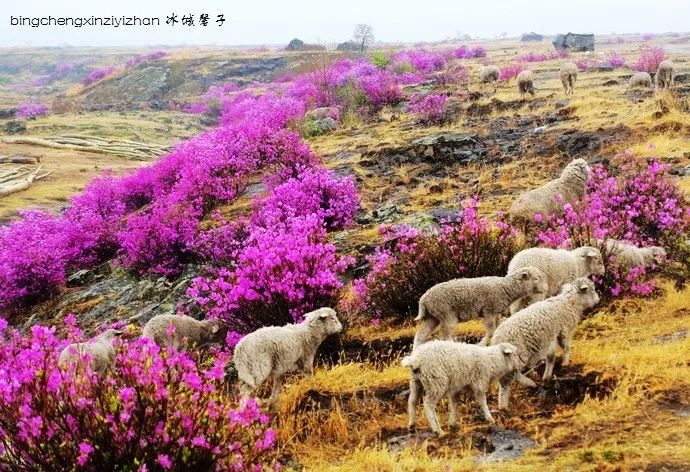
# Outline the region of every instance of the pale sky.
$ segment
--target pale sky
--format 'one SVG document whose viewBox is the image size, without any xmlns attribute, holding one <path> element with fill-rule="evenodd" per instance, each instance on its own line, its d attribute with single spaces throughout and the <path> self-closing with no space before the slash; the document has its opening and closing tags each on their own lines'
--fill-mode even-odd
<svg viewBox="0 0 690 472">
<path fill-rule="evenodd" d="M 0 46 L 55 46 L 68 44 L 78 46 L 177 45 L 210 44 L 227 45 L 268 44 L 285 44 L 295 36 L 308 42 L 332 43 L 349 39 L 356 23 L 372 24 L 377 40 L 388 42 L 434 41 L 462 34 L 490 38 L 504 32 L 512 36 L 531 31 L 552 34 L 560 32 L 625 33 L 655 33 L 690 30 L 690 0 L 457 0 L 241 0 L 108 0 L 99 2 L 92 0 L 3 0 L 0 15 L 3 26 L 0 30 Z M 103 26 L 85 26 L 78 28 L 71 26 L 11 26 L 11 17 L 50 17 L 132 16 L 161 18 L 159 27 L 131 26 L 109 27 Z M 164 21 L 172 12 L 180 16 L 192 13 L 197 23 L 199 15 L 206 12 L 212 20 L 208 26 L 168 26 Z M 221 28 L 212 21 L 222 12 L 227 20 Z"/>
</svg>

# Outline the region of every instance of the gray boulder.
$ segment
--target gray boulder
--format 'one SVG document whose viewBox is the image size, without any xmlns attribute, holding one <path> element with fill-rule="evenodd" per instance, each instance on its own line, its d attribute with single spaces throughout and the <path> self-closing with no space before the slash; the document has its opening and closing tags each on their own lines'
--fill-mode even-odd
<svg viewBox="0 0 690 472">
<path fill-rule="evenodd" d="M 522 35 L 521 40 L 523 42 L 536 42 L 543 41 L 544 37 L 543 35 L 533 32 L 529 32 L 531 33 L 526 33 Z"/>
<path fill-rule="evenodd" d="M 595 51 L 594 40 L 594 34 L 581 34 L 567 33 L 566 35 L 558 34 L 552 42 L 552 43 L 556 49 L 569 50 L 574 52 Z"/>
<path fill-rule="evenodd" d="M 350 52 L 360 51 L 360 46 L 359 44 L 352 41 L 345 41 L 347 42 L 339 43 L 336 48 L 337 51 Z"/>
</svg>

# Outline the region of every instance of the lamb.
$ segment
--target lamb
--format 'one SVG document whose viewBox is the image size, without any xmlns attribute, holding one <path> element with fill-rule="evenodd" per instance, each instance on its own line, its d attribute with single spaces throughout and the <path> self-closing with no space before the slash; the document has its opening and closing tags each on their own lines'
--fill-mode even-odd
<svg viewBox="0 0 690 472">
<path fill-rule="evenodd" d="M 497 328 L 491 340 L 491 345 L 502 345 L 502 343 L 512 343 L 517 349 L 516 357 L 518 364 L 514 374 L 508 373 L 499 380 L 499 408 L 505 410 L 509 407 L 510 383 L 515 380 L 524 385 L 533 387 L 537 385 L 522 373 L 524 369 L 544 359 L 547 361 L 542 379 L 546 380 L 552 378 L 557 344 L 564 350 L 563 366 L 569 362 L 571 351 L 570 344 L 573 332 L 583 313 L 600 301 L 593 282 L 583 276 L 564 286 L 560 294 L 534 304 L 510 317 Z"/>
<path fill-rule="evenodd" d="M 548 288 L 546 276 L 540 269 L 532 267 L 522 267 L 504 277 L 489 276 L 485 277 L 457 279 L 437 284 L 425 292 L 420 299 L 418 315 L 414 320 L 422 322 L 414 338 L 413 350 L 426 341 L 431 333 L 438 327 L 442 339 L 451 340 L 454 326 L 460 321 L 464 321 L 474 318 L 482 317 L 486 329 L 486 333 L 480 344 L 486 344 L 490 338 L 499 322 L 501 314 L 505 312 L 514 301 L 524 297 L 541 296 Z"/>
<path fill-rule="evenodd" d="M 532 71 L 528 70 L 524 70 L 518 74 L 517 79 L 517 83 L 519 92 L 522 100 L 526 93 L 530 93 L 533 97 L 535 95 L 534 86 L 534 75 Z"/>
<path fill-rule="evenodd" d="M 443 396 L 447 395 L 450 408 L 449 426 L 455 428 L 457 420 L 457 394 L 466 387 L 471 388 L 486 420 L 491 423 L 495 422 L 487 405 L 486 394 L 492 383 L 498 379 L 514 375 L 518 365 L 516 357 L 516 347 L 508 343 L 504 343 L 486 347 L 449 341 L 430 341 L 402 360 L 402 365 L 411 368 L 410 391 L 408 402 L 408 429 L 414 429 L 416 421 L 416 407 L 420 393 L 424 393 L 424 410 L 432 430 L 439 435 L 444 434 L 436 415 L 436 406 Z"/>
<path fill-rule="evenodd" d="M 186 345 L 195 345 L 199 346 L 213 342 L 220 343 L 224 342 L 228 329 L 227 325 L 223 321 L 216 319 L 197 320 L 189 316 L 183 315 L 157 315 L 148 321 L 144 327 L 142 337 L 147 337 L 151 339 L 159 346 L 163 348 L 171 347 L 178 349 Z"/>
<path fill-rule="evenodd" d="M 632 75 L 629 81 L 629 89 L 640 88 L 646 88 L 648 89 L 652 87 L 652 79 L 650 74 L 646 72 L 639 72 Z"/>
<path fill-rule="evenodd" d="M 572 94 L 574 91 L 574 86 L 577 79 L 578 70 L 577 65 L 571 62 L 566 62 L 560 70 L 560 76 L 566 95 Z"/>
<path fill-rule="evenodd" d="M 538 268 L 546 275 L 548 286 L 547 292 L 524 297 L 515 301 L 510 308 L 510 313 L 514 314 L 533 303 L 557 294 L 563 285 L 574 280 L 579 277 L 587 277 L 591 275 L 604 275 L 605 271 L 602 254 L 599 249 L 589 246 L 583 246 L 573 250 L 542 248 L 528 248 L 516 254 L 510 262 L 508 268 L 509 273 L 529 266 Z"/>
<path fill-rule="evenodd" d="M 109 367 L 113 366 L 115 362 L 115 350 L 113 344 L 113 340 L 121 335 L 121 331 L 113 329 L 108 329 L 99 335 L 85 342 L 68 344 L 60 353 L 58 361 L 58 365 L 65 368 L 70 364 L 77 364 L 86 356 L 89 358 L 90 368 L 95 372 L 99 374 L 105 373 Z"/>
<path fill-rule="evenodd" d="M 494 83 L 494 93 L 496 90 L 496 84 L 499 78 L 500 69 L 494 65 L 488 65 L 480 68 L 479 74 L 480 82 L 483 84 Z"/>
<path fill-rule="evenodd" d="M 563 211 L 563 206 L 567 203 L 571 205 L 579 200 L 585 195 L 589 170 L 587 163 L 584 159 L 575 159 L 566 166 L 559 177 L 535 189 L 529 191 L 521 195 L 514 200 L 509 210 L 509 214 L 513 220 L 525 223 L 534 221 L 536 215 L 546 216 L 550 214 L 562 215 Z"/>
<path fill-rule="evenodd" d="M 610 239 L 604 241 L 599 241 L 599 243 L 604 249 L 606 253 L 614 257 L 618 266 L 626 270 L 636 267 L 643 266 L 650 266 L 654 264 L 660 264 L 664 262 L 666 257 L 666 253 L 664 248 L 658 246 L 638 247 L 625 241 L 621 241 Z"/>
<path fill-rule="evenodd" d="M 670 88 L 674 87 L 675 71 L 674 63 L 670 60 L 664 60 L 659 64 L 655 78 L 656 82 L 656 87 L 659 89 L 663 89 Z"/>
<path fill-rule="evenodd" d="M 316 351 L 325 338 L 342 330 L 342 325 L 338 319 L 334 310 L 330 308 L 321 308 L 304 315 L 304 322 L 280 327 L 265 327 L 244 336 L 235 347 L 234 360 L 240 382 L 240 389 L 244 403 L 267 378 L 271 377 L 273 383 L 270 404 L 274 404 L 278 397 L 285 374 L 296 371 L 300 371 L 313 376 L 313 364 Z"/>
</svg>

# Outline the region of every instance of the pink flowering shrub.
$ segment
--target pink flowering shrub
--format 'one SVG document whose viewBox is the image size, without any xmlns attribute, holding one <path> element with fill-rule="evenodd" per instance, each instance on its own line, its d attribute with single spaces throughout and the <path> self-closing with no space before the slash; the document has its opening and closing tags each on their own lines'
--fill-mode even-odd
<svg viewBox="0 0 690 472">
<path fill-rule="evenodd" d="M 633 66 L 635 70 L 644 72 L 655 73 L 659 65 L 666 57 L 666 53 L 662 47 L 654 46 L 650 46 L 641 48 L 640 56 L 637 61 Z"/>
<path fill-rule="evenodd" d="M 455 223 L 443 222 L 437 230 L 423 232 L 407 226 L 380 228 L 386 239 L 368 259 L 371 269 L 365 277 L 354 281 L 351 296 L 342 302 L 342 307 L 345 311 L 368 318 L 397 318 L 401 320 L 409 319 L 410 314 L 417 311 L 419 299 L 424 292 L 437 283 L 460 277 L 473 277 L 505 274 L 509 260 L 518 250 L 515 230 L 504 223 L 492 223 L 487 219 L 479 216 L 477 212 L 477 200 L 465 201 L 459 220 Z"/>
<path fill-rule="evenodd" d="M 526 67 L 524 64 L 517 62 L 519 63 L 512 63 L 500 68 L 499 75 L 499 81 L 507 81 L 516 78 L 520 73 L 526 69 Z"/>
<path fill-rule="evenodd" d="M 33 119 L 47 114 L 50 110 L 49 105 L 43 103 L 28 101 L 21 103 L 17 105 L 16 110 L 16 117 L 24 119 Z"/>
<path fill-rule="evenodd" d="M 480 45 L 469 47 L 463 45 L 453 51 L 454 56 L 459 59 L 480 58 L 486 57 L 488 52 L 486 48 Z"/>
<path fill-rule="evenodd" d="M 621 54 L 613 52 L 607 56 L 607 61 L 610 66 L 615 69 L 625 67 L 626 63 L 626 60 Z"/>
<path fill-rule="evenodd" d="M 164 51 L 156 51 L 151 53 L 138 55 L 130 58 L 125 61 L 125 67 L 132 67 L 142 63 L 150 61 L 159 59 L 168 55 L 168 53 Z"/>
<path fill-rule="evenodd" d="M 89 85 L 102 79 L 112 74 L 118 70 L 116 66 L 111 66 L 95 69 L 88 73 L 86 77 L 82 80 L 82 84 Z"/>
<path fill-rule="evenodd" d="M 5 470 L 165 470 L 176 471 L 199 470 L 264 470 L 277 465 L 275 457 L 275 433 L 268 425 L 268 417 L 261 412 L 254 400 L 239 409 L 224 383 L 225 357 L 203 359 L 184 351 L 162 350 L 149 339 L 118 340 L 115 366 L 102 377 L 91 371 L 86 354 L 81 360 L 64 367 L 58 366 L 58 354 L 67 343 L 82 339 L 69 316 L 70 340 L 64 341 L 56 338 L 55 329 L 35 325 L 25 337 L 0 320 L 0 465 Z"/>
<path fill-rule="evenodd" d="M 442 53 L 438 52 L 429 51 L 422 49 L 416 50 L 404 50 L 400 51 L 394 55 L 393 60 L 394 63 L 409 63 L 418 73 L 427 74 L 442 69 L 446 63 L 446 59 Z"/>
<path fill-rule="evenodd" d="M 428 124 L 439 124 L 443 122 L 445 118 L 445 107 L 447 99 L 447 96 L 442 94 L 430 94 L 424 95 L 416 94 L 411 97 L 408 105 L 411 112 L 418 117 L 421 122 Z"/>
<path fill-rule="evenodd" d="M 613 239 L 629 241 L 639 246 L 660 245 L 672 249 L 678 245 L 678 237 L 686 232 L 690 224 L 690 209 L 683 199 L 681 192 L 668 175 L 668 166 L 661 164 L 655 159 L 645 162 L 626 152 L 620 159 L 623 163 L 617 168 L 616 177 L 612 177 L 603 166 L 593 166 L 589 181 L 586 197 L 576 205 L 565 204 L 563 216 L 546 215 L 537 226 L 539 230 L 537 237 L 539 243 L 552 247 L 576 247 L 582 245 L 597 245 L 597 240 Z M 645 268 L 636 268 L 626 273 L 616 266 L 614 256 L 604 253 L 607 273 L 599 282 L 604 294 L 617 295 L 627 293 L 646 294 L 651 291 L 645 277 Z"/>
<path fill-rule="evenodd" d="M 560 49 L 555 50 L 547 53 L 530 52 L 526 54 L 518 56 L 518 62 L 542 62 L 551 60 L 562 59 L 568 57 L 568 52 L 564 50 Z"/>
<path fill-rule="evenodd" d="M 205 248 L 206 253 L 222 260 L 232 260 L 235 269 L 210 269 L 208 276 L 196 278 L 188 294 L 207 312 L 223 319 L 236 331 L 246 332 L 264 325 L 283 324 L 299 319 L 304 312 L 332 303 L 342 284 L 339 277 L 351 262 L 350 258 L 337 256 L 334 245 L 327 242 L 327 230 L 340 230 L 351 222 L 359 206 L 359 202 L 352 179 L 334 179 L 329 171 L 315 169 L 306 170 L 299 175 L 273 187 L 270 196 L 255 201 L 253 214 L 250 218 L 247 232 L 243 232 L 239 226 L 231 223 L 208 236 L 222 243 L 232 250 Z M 228 238 L 236 237 L 236 242 L 228 243 Z"/>
<path fill-rule="evenodd" d="M 444 69 L 436 74 L 434 77 L 436 84 L 440 86 L 453 85 L 467 85 L 469 82 L 469 72 L 468 68 L 461 64 L 457 63 L 451 63 Z"/>
</svg>

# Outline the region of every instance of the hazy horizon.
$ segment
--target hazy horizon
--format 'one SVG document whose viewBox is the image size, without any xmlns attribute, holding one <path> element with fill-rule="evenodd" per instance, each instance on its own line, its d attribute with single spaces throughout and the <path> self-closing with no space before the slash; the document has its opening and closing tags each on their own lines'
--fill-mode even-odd
<svg viewBox="0 0 690 472">
<path fill-rule="evenodd" d="M 199 8 L 181 0 L 170 0 L 156 5 L 128 0 L 122 0 L 111 6 L 98 5 L 82 0 L 65 0 L 59 5 L 43 0 L 27 0 L 5 5 L 3 22 L 5 26 L 0 34 L 0 47 L 25 46 L 133 46 L 156 45 L 180 46 L 209 45 L 228 46 L 285 44 L 293 38 L 299 38 L 307 42 L 334 43 L 350 39 L 355 25 L 363 22 L 373 27 L 377 41 L 392 43 L 400 42 L 435 41 L 466 35 L 483 38 L 494 38 L 503 33 L 513 37 L 531 31 L 549 35 L 570 32 L 603 34 L 658 33 L 687 30 L 690 16 L 690 1 L 658 0 L 652 8 L 649 0 L 580 0 L 574 9 L 565 9 L 562 4 L 551 1 L 537 0 L 525 3 L 508 0 L 487 0 L 465 4 L 441 0 L 428 0 L 422 3 L 408 2 L 350 0 L 345 8 L 315 0 L 296 0 L 291 2 L 267 0 L 235 5 L 217 0 L 205 1 Z M 11 16 L 18 17 L 156 17 L 160 19 L 160 26 L 121 26 L 117 28 L 106 26 L 39 26 L 11 26 Z M 196 26 L 166 25 L 166 17 L 174 13 L 181 19 L 182 15 L 192 14 Z M 198 25 L 199 14 L 209 14 L 209 26 Z M 223 14 L 226 20 L 222 27 L 215 24 L 216 14 Z"/>
</svg>

